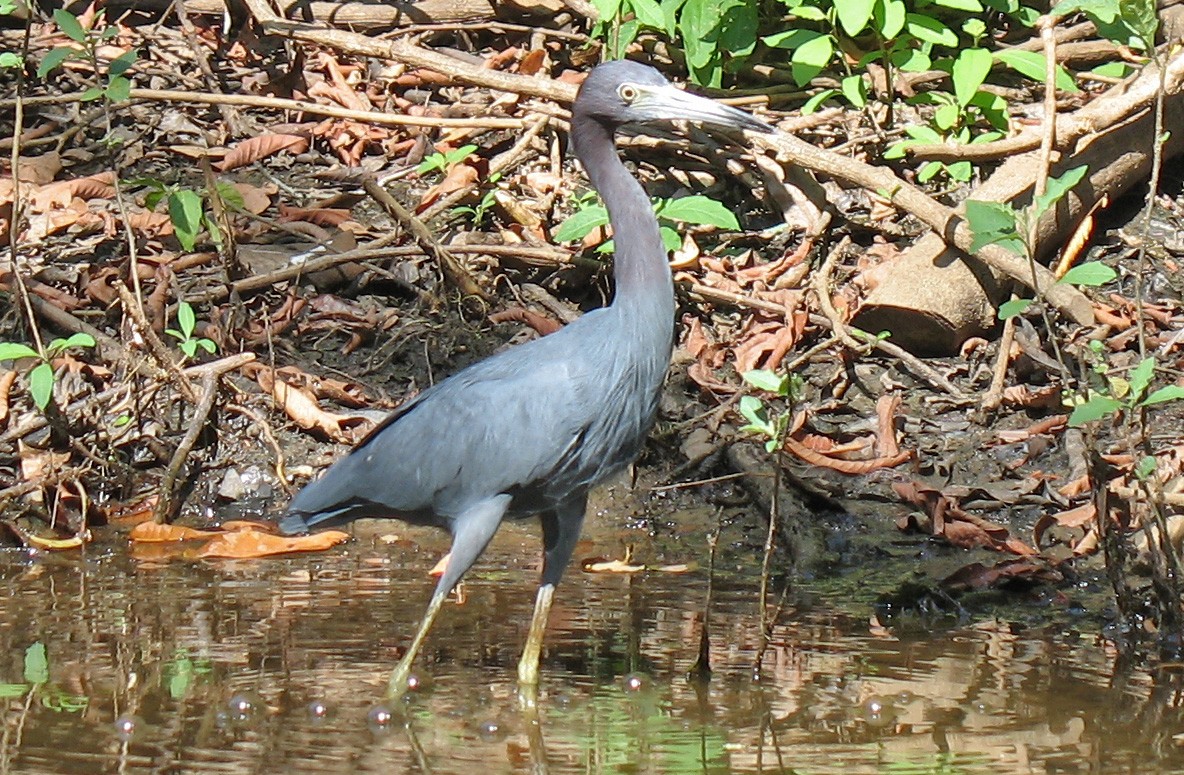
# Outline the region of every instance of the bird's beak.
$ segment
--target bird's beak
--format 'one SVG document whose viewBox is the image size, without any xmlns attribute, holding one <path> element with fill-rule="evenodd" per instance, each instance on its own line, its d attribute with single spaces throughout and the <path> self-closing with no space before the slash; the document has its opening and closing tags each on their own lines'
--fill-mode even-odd
<svg viewBox="0 0 1184 775">
<path fill-rule="evenodd" d="M 776 131 L 773 127 L 743 111 L 684 91 L 669 85 L 658 87 L 641 87 L 631 107 L 651 120 L 686 120 L 726 128 L 739 129 L 765 133 L 772 133 Z"/>
</svg>

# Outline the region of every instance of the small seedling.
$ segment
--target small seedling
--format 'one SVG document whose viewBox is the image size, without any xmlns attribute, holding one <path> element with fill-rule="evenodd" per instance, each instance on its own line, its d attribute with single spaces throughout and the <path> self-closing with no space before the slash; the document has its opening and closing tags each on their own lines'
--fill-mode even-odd
<svg viewBox="0 0 1184 775">
<path fill-rule="evenodd" d="M 1099 360 L 1093 370 L 1105 384 L 1096 390 L 1091 390 L 1086 398 L 1070 395 L 1065 402 L 1074 407 L 1068 421 L 1069 425 L 1075 427 L 1124 411 L 1128 412 L 1162 403 L 1184 399 L 1184 386 L 1168 385 L 1147 394 L 1156 368 L 1155 357 L 1147 357 L 1131 370 L 1125 378 L 1108 375 L 1104 361 Z M 1091 342 L 1091 349 L 1097 357 L 1103 352 L 1101 342 Z"/>
<path fill-rule="evenodd" d="M 972 200 L 966 202 L 966 219 L 973 233 L 971 252 L 993 244 L 998 245 L 1019 256 L 1029 258 L 1033 256 L 1036 226 L 1043 214 L 1053 208 L 1088 173 L 1088 167 L 1084 165 L 1068 170 L 1059 177 L 1049 177 L 1045 191 L 1028 206 L 1019 210 L 1006 203 Z M 1080 286 L 1099 286 L 1111 281 L 1117 276 L 1113 269 L 1099 262 L 1089 262 L 1073 267 L 1056 282 Z M 1022 314 L 1033 301 L 1030 299 L 1017 299 L 1001 304 L 998 317 L 1003 320 Z"/>
<path fill-rule="evenodd" d="M 79 99 L 89 101 L 104 98 L 112 102 L 119 102 L 129 99 L 131 83 L 126 74 L 137 60 L 137 50 L 131 49 L 110 62 L 104 80 L 98 57 L 98 48 L 119 35 L 118 28 L 110 25 L 102 26 L 103 10 L 96 14 L 93 28 L 85 29 L 76 15 L 64 9 L 58 9 L 53 12 L 54 20 L 60 30 L 76 45 L 54 47 L 44 56 L 37 70 L 38 77 L 43 78 L 68 60 L 80 60 L 88 62 L 93 69 L 97 83 L 84 91 Z"/>
<path fill-rule="evenodd" d="M 56 378 L 51 361 L 71 347 L 94 347 L 96 343 L 91 335 L 84 333 L 75 333 L 69 337 L 55 339 L 46 346 L 44 356 L 33 348 L 21 343 L 0 342 L 0 362 L 19 359 L 32 358 L 39 362 L 27 372 L 30 395 L 38 409 L 44 412 L 53 400 L 53 390 Z"/>
<path fill-rule="evenodd" d="M 193 359 L 199 347 L 210 354 L 214 354 L 217 348 L 216 343 L 207 338 L 193 336 L 196 323 L 196 317 L 192 307 L 188 302 L 182 301 L 178 304 L 177 320 L 180 330 L 172 329 L 166 329 L 165 333 L 179 340 L 179 347 L 188 359 Z"/>
<path fill-rule="evenodd" d="M 790 411 L 770 415 L 769 409 L 759 397 L 752 395 L 741 396 L 738 409 L 740 414 L 748 423 L 739 430 L 751 433 L 765 439 L 765 447 L 767 452 L 771 453 L 781 448 L 791 417 Z M 752 387 L 775 395 L 791 401 L 801 393 L 804 383 L 800 375 L 794 374 L 778 375 L 768 370 L 750 370 L 741 375 L 744 381 Z"/>
<path fill-rule="evenodd" d="M 426 156 L 415 169 L 420 176 L 436 170 L 445 175 L 452 167 L 465 161 L 477 150 L 477 146 L 471 144 L 443 153 L 437 152 Z"/>
<path fill-rule="evenodd" d="M 486 191 L 479 202 L 475 207 L 466 205 L 455 207 L 453 212 L 459 215 L 468 215 L 474 228 L 479 227 L 496 202 L 496 189 L 492 188 Z M 492 185 L 497 183 L 502 177 L 501 173 L 494 173 L 489 177 L 487 182 Z"/>
<path fill-rule="evenodd" d="M 203 228 L 208 232 L 211 241 L 219 247 L 222 243 L 222 234 L 208 206 L 209 192 L 204 189 L 197 190 L 169 184 L 154 178 L 141 178 L 131 181 L 131 185 L 146 188 L 145 205 L 150 210 L 155 209 L 161 201 L 165 201 L 174 233 L 183 250 L 194 251 L 198 236 Z M 216 194 L 226 207 L 234 211 L 242 211 L 245 205 L 241 192 L 228 182 L 216 182 Z"/>
</svg>

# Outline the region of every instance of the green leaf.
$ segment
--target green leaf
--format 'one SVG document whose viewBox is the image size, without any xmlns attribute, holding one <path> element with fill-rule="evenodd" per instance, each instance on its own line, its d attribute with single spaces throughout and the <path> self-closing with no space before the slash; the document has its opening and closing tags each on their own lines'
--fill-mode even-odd
<svg viewBox="0 0 1184 775">
<path fill-rule="evenodd" d="M 906 26 L 909 32 L 917 38 L 923 41 L 950 48 L 956 48 L 958 44 L 958 38 L 956 34 L 940 21 L 932 17 L 916 13 L 907 13 L 906 18 Z"/>
<path fill-rule="evenodd" d="M 24 660 L 24 679 L 27 683 L 37 685 L 46 684 L 49 680 L 49 669 L 46 648 L 42 642 L 38 641 L 26 648 Z"/>
<path fill-rule="evenodd" d="M 877 0 L 841 0 L 833 5 L 842 30 L 851 37 L 857 37 L 864 29 L 872 18 L 873 8 Z"/>
<path fill-rule="evenodd" d="M 660 226 L 659 231 L 662 242 L 667 252 L 671 252 L 679 249 L 682 245 L 682 240 L 678 232 L 670 226 Z"/>
<path fill-rule="evenodd" d="M 886 40 L 894 40 L 904 28 L 907 15 L 907 7 L 902 0 L 884 0 L 875 4 L 873 11 L 873 20 L 879 34 Z"/>
<path fill-rule="evenodd" d="M 1176 385 L 1166 386 L 1154 391 L 1141 402 L 1141 406 L 1150 406 L 1156 404 L 1184 399 L 1184 387 Z"/>
<path fill-rule="evenodd" d="M 241 192 L 233 184 L 223 181 L 219 181 L 215 183 L 215 190 L 225 206 L 232 210 L 241 211 L 245 210 L 245 201 Z"/>
<path fill-rule="evenodd" d="M 80 94 L 79 99 L 84 102 L 94 101 L 100 98 L 104 95 L 104 90 L 96 86 L 93 86 L 86 89 Z"/>
<path fill-rule="evenodd" d="M 1093 261 L 1071 267 L 1057 282 L 1076 286 L 1097 287 L 1111 282 L 1117 278 L 1117 272 L 1112 268 L 1099 262 Z"/>
<path fill-rule="evenodd" d="M 26 684 L 0 683 L 0 699 L 13 699 L 23 697 L 30 687 Z"/>
<path fill-rule="evenodd" d="M 1036 216 L 1039 217 L 1057 204 L 1064 195 L 1078 184 L 1088 172 L 1088 165 L 1082 165 L 1066 171 L 1058 177 L 1052 177 L 1048 178 L 1045 192 L 1041 195 L 1036 197 L 1033 203 L 1033 210 Z"/>
<path fill-rule="evenodd" d="M 970 181 L 973 175 L 973 165 L 968 161 L 962 160 L 945 165 L 947 173 L 952 180 L 964 183 Z"/>
<path fill-rule="evenodd" d="M 794 18 L 807 21 L 825 21 L 827 17 L 826 13 L 817 7 L 810 5 L 800 5 L 795 8 L 791 9 L 789 13 Z"/>
<path fill-rule="evenodd" d="M 1156 13 L 1156 4 L 1154 0 L 1118 0 L 1119 16 L 1135 34 L 1145 51 L 1150 51 L 1154 49 L 1159 23 Z"/>
<path fill-rule="evenodd" d="M 24 59 L 17 53 L 9 51 L 0 52 L 0 68 L 8 69 L 21 67 L 24 63 Z"/>
<path fill-rule="evenodd" d="M 940 129 L 944 131 L 948 131 L 957 125 L 958 121 L 962 114 L 957 104 L 947 103 L 938 107 L 934 114 L 934 124 Z"/>
<path fill-rule="evenodd" d="M 133 48 L 111 61 L 107 71 L 110 78 L 116 78 L 124 76 L 127 72 L 137 60 L 138 51 Z"/>
<path fill-rule="evenodd" d="M 217 350 L 217 346 L 215 342 L 205 337 L 195 340 L 198 346 L 210 354 L 214 354 Z"/>
<path fill-rule="evenodd" d="M 183 249 L 188 252 L 194 249 L 197 234 L 200 229 L 202 218 L 202 198 L 195 192 L 188 189 L 183 189 L 171 193 L 168 198 L 168 210 L 175 233 Z"/>
<path fill-rule="evenodd" d="M 78 50 L 73 48 L 62 46 L 50 50 L 43 58 L 37 69 L 37 76 L 42 79 L 50 72 L 59 67 L 62 63 L 78 54 Z"/>
<path fill-rule="evenodd" d="M 1016 231 L 1016 213 L 1009 205 L 996 202 L 987 202 L 975 200 L 967 200 L 965 204 L 966 219 L 973 233 L 971 252 L 975 252 L 990 244 L 997 244 L 1021 256 L 1026 254 L 1023 244 Z"/>
<path fill-rule="evenodd" d="M 177 318 L 180 329 L 186 339 L 190 338 L 195 327 L 196 321 L 196 316 L 192 307 L 187 301 L 182 301 L 178 303 Z"/>
<path fill-rule="evenodd" d="M 1079 427 L 1085 424 L 1105 417 L 1114 415 L 1122 406 L 1121 402 L 1108 396 L 1096 395 L 1075 407 L 1068 420 L 1068 425 L 1072 427 Z"/>
<path fill-rule="evenodd" d="M 558 242 L 564 242 L 582 240 L 595 228 L 609 223 L 607 210 L 601 205 L 592 205 L 576 212 L 557 227 L 553 233 L 553 239 Z"/>
<path fill-rule="evenodd" d="M 663 11 L 657 0 L 630 0 L 630 5 L 635 15 L 635 18 L 644 26 L 656 29 L 663 30 L 665 26 Z"/>
<path fill-rule="evenodd" d="M 981 13 L 984 9 L 979 0 L 934 0 L 936 5 L 954 10 L 964 11 L 970 13 Z"/>
<path fill-rule="evenodd" d="M 933 178 L 946 167 L 942 162 L 936 161 L 930 161 L 923 165 L 918 174 L 918 180 L 923 183 L 927 182 Z"/>
<path fill-rule="evenodd" d="M 446 160 L 444 155 L 440 153 L 433 153 L 424 158 L 416 167 L 416 173 L 422 175 L 435 170 L 443 170 L 446 165 Z"/>
<path fill-rule="evenodd" d="M 53 13 L 53 18 L 58 28 L 72 40 L 79 43 L 84 43 L 87 38 L 87 33 L 82 27 L 76 16 L 68 11 L 63 9 L 56 9 Z"/>
<path fill-rule="evenodd" d="M 130 96 L 131 83 L 127 78 L 119 77 L 112 78 L 105 91 L 106 96 L 111 102 L 116 103 L 126 101 Z"/>
<path fill-rule="evenodd" d="M 1021 50 L 1013 48 L 994 52 L 993 58 L 1013 70 L 1030 79 L 1040 83 L 1045 82 L 1046 70 L 1046 59 L 1042 53 Z M 1075 92 L 1079 91 L 1073 78 L 1063 66 L 1058 65 L 1056 71 L 1056 88 L 1065 91 Z"/>
<path fill-rule="evenodd" d="M 952 78 L 955 94 L 959 105 L 963 107 L 967 106 L 984 82 L 991 69 L 993 60 L 990 52 L 980 48 L 971 48 L 964 50 L 959 54 L 952 67 Z"/>
<path fill-rule="evenodd" d="M 610 21 L 616 17 L 620 11 L 622 4 L 622 0 L 592 0 L 592 4 L 596 9 L 601 20 L 606 22 Z"/>
<path fill-rule="evenodd" d="M 853 106 L 859 108 L 865 107 L 867 103 L 867 87 L 863 75 L 857 74 L 843 78 L 841 82 L 842 93 Z"/>
<path fill-rule="evenodd" d="M 28 357 L 39 358 L 40 354 L 32 348 L 24 344 L 8 342 L 0 342 L 0 362 Z"/>
<path fill-rule="evenodd" d="M 1143 360 L 1133 369 L 1129 373 L 1127 377 L 1130 387 L 1130 399 L 1136 401 L 1144 395 L 1154 376 L 1156 361 L 1152 356 Z"/>
<path fill-rule="evenodd" d="M 987 27 L 983 21 L 976 17 L 972 17 L 963 22 L 962 29 L 964 33 L 977 41 L 985 35 L 987 31 Z"/>
<path fill-rule="evenodd" d="M 191 359 L 195 356 L 197 347 L 196 341 L 191 339 L 185 339 L 179 343 L 179 347 L 187 358 Z"/>
<path fill-rule="evenodd" d="M 998 309 L 998 316 L 999 320 L 1004 321 L 1023 314 L 1032 303 L 1032 299 L 1013 299 L 1001 304 Z"/>
<path fill-rule="evenodd" d="M 478 146 L 473 144 L 468 144 L 453 150 L 445 154 L 446 166 L 449 168 L 464 161 L 476 151 Z"/>
<path fill-rule="evenodd" d="M 739 224 L 735 214 L 719 201 L 700 195 L 692 195 L 668 201 L 660 210 L 659 215 L 667 219 L 700 225 L 708 225 L 723 229 L 738 230 Z"/>
<path fill-rule="evenodd" d="M 741 374 L 742 379 L 750 385 L 758 389 L 777 394 L 784 394 L 787 383 L 786 378 L 778 375 L 773 371 L 761 369 L 747 371 Z"/>
<path fill-rule="evenodd" d="M 803 115 L 809 115 L 813 113 L 827 100 L 839 94 L 839 90 L 832 88 L 824 89 L 813 96 L 801 107 L 800 112 Z"/>
<path fill-rule="evenodd" d="M 42 412 L 51 404 L 54 382 L 54 374 L 52 366 L 48 363 L 42 362 L 36 366 L 29 372 L 28 377 L 30 394 L 35 404 Z"/>
<path fill-rule="evenodd" d="M 833 39 L 827 35 L 819 35 L 805 42 L 796 49 L 791 57 L 791 71 L 796 82 L 800 86 L 806 85 L 828 65 L 834 52 L 834 46 Z"/>
<path fill-rule="evenodd" d="M 1099 76 L 1120 79 L 1125 78 L 1133 71 L 1133 67 L 1123 62 L 1108 62 L 1094 68 L 1091 72 Z"/>
<path fill-rule="evenodd" d="M 96 343 L 94 339 L 89 333 L 78 332 L 65 339 L 55 339 L 48 345 L 47 349 L 51 355 L 55 355 L 60 352 L 71 347 L 94 347 Z"/>
</svg>

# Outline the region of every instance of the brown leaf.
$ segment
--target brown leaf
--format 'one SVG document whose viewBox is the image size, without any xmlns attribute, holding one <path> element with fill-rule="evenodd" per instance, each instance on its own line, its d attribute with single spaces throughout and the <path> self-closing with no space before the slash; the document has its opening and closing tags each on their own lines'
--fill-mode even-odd
<svg viewBox="0 0 1184 775">
<path fill-rule="evenodd" d="M 958 570 L 940 582 L 941 587 L 954 591 L 961 591 L 987 588 L 1020 581 L 1028 584 L 1044 582 L 1056 583 L 1062 580 L 1063 575 L 1039 561 L 1026 558 L 1006 560 L 989 567 L 975 562 Z"/>
<path fill-rule="evenodd" d="M 515 307 L 489 315 L 489 320 L 494 323 L 513 322 L 520 322 L 530 327 L 543 336 L 556 332 L 563 327 L 561 323 L 545 316 L 520 307 Z"/>
<path fill-rule="evenodd" d="M 134 542 L 153 543 L 175 542 L 209 538 L 219 535 L 216 531 L 205 531 L 178 525 L 164 524 L 149 521 L 137 524 L 129 533 L 129 539 Z"/>
<path fill-rule="evenodd" d="M 305 152 L 308 148 L 308 138 L 299 135 L 277 134 L 266 134 L 240 142 L 228 152 L 222 160 L 213 166 L 220 171 L 225 172 L 282 152 L 297 154 Z"/>
<path fill-rule="evenodd" d="M 646 566 L 632 563 L 621 559 L 611 559 L 600 557 L 585 559 L 581 563 L 582 571 L 589 573 L 607 573 L 630 574 L 638 573 L 646 570 Z"/>
<path fill-rule="evenodd" d="M 0 374 L 0 424 L 5 423 L 9 414 L 10 409 L 9 404 L 9 394 L 17 376 L 17 372 L 13 370 L 8 370 Z"/>
<path fill-rule="evenodd" d="M 474 187 L 479 179 L 479 172 L 476 167 L 466 164 L 455 164 L 450 168 L 442 181 L 431 187 L 424 193 L 419 206 L 420 211 L 434 203 L 439 198 L 455 191 L 465 190 Z"/>
<path fill-rule="evenodd" d="M 242 530 L 234 532 L 219 534 L 197 551 L 195 556 L 202 558 L 248 559 L 284 553 L 322 551 L 343 542 L 349 538 L 349 534 L 341 531 L 325 531 L 303 536 L 286 537 L 256 530 Z"/>
</svg>

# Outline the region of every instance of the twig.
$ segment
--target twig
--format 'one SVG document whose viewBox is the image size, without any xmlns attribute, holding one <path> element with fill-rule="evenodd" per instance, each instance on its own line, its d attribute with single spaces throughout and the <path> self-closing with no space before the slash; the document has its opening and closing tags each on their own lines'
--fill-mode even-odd
<svg viewBox="0 0 1184 775">
<path fill-rule="evenodd" d="M 838 258 L 851 242 L 850 236 L 844 236 L 840 241 L 828 254 L 820 268 L 814 274 L 811 283 L 820 308 L 829 321 L 832 332 L 849 349 L 862 352 L 868 349 L 866 345 L 858 341 L 850 333 L 847 326 L 830 300 L 830 286 L 831 274 Z"/>
<path fill-rule="evenodd" d="M 205 373 L 201 383 L 201 396 L 189 421 L 189 426 L 171 459 L 159 488 L 159 495 L 154 512 L 154 522 L 163 524 L 171 520 L 178 504 L 174 490 L 181 471 L 200 433 L 204 429 L 217 392 L 218 376 L 213 373 Z"/>
<path fill-rule="evenodd" d="M 465 295 L 486 299 L 490 298 L 463 265 L 442 245 L 438 242 L 424 223 L 402 205 L 372 178 L 368 177 L 362 181 L 364 188 L 375 200 L 381 206 L 405 228 L 420 247 L 437 261 L 444 276 Z"/>
<path fill-rule="evenodd" d="M 982 409 L 986 412 L 993 412 L 1001 405 L 1007 369 L 1011 361 L 1010 355 L 1015 333 L 1015 318 L 1009 318 L 1005 321 L 999 343 L 999 347 L 991 382 L 982 400 Z"/>
</svg>

